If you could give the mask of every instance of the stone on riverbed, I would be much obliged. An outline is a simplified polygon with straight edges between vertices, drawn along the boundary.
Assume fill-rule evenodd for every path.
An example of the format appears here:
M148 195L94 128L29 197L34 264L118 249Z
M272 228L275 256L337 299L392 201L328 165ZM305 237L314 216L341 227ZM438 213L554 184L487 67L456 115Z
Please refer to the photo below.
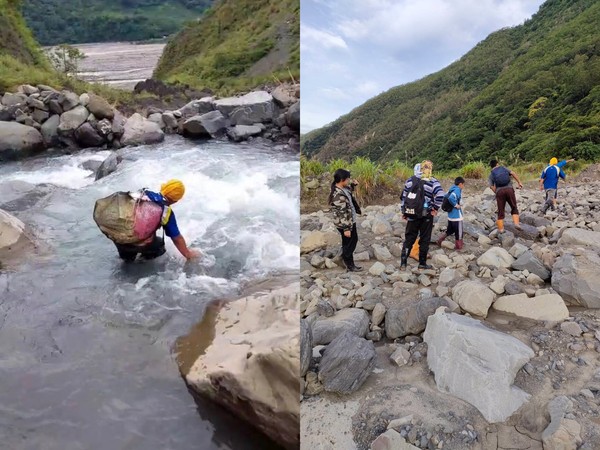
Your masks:
M224 115L230 117L232 125L251 125L257 123L271 122L273 118L274 110L273 96L265 91L255 91L240 97L234 97L221 99L215 101L215 108Z
M490 329L475 319L455 314L449 314L439 310L428 319L426 330L423 337L428 346L427 359L429 367L434 373L438 389L456 396L475 406L489 423L504 422L529 399L531 395L512 385L518 370L534 356L533 350L512 336Z
M14 122L0 122L0 161L4 160L21 158L43 150L44 148L43 138L39 131L34 128Z
M130 145L134 146L158 143L164 141L164 132L160 129L159 125L145 118L140 113L134 113L125 123L123 136L121 141L124 146Z

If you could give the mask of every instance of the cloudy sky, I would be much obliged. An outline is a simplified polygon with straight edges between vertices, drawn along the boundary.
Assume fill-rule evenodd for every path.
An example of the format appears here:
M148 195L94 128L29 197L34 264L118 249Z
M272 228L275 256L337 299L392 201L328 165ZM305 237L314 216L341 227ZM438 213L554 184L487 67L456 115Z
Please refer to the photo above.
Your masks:
M301 68L302 90L301 125L303 133L327 124L378 94L392 87L412 81L439 70L458 59L492 32L504 27L521 24L537 11L543 0L301 0Z

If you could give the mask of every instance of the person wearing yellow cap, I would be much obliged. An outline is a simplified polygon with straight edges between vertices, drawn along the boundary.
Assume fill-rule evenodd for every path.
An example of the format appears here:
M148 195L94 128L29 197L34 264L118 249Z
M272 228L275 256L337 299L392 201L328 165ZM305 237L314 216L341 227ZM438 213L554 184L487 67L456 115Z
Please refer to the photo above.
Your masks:
M116 244L120 257L127 261L134 261L138 254L141 254L144 259L152 259L162 255L166 252L164 241L164 235L169 236L178 250L187 260L200 256L200 252L189 248L177 225L175 214L170 206L182 199L185 193L185 185L179 180L173 179L162 184L159 193L144 189L143 192L147 199L159 205L163 208L162 215L159 228L163 227L164 233L163 238L156 235L147 243L143 245L130 245Z
M540 186L540 190L545 191L545 202L542 208L542 214L545 214L550 207L554 211L557 205L557 196L559 180L561 179L565 180L566 176L562 168L565 164L574 160L563 161L559 162L554 156L550 161L549 165L543 170L539 180Z

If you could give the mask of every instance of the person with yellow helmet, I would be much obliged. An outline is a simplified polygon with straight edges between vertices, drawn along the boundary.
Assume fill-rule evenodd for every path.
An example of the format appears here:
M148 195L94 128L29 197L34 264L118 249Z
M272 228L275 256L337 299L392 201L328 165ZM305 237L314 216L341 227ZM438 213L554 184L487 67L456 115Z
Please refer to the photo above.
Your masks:
M545 214L550 207L553 212L556 208L557 204L557 195L559 180L561 179L565 180L566 176L562 168L569 162L574 161L574 159L559 161L556 157L551 158L548 166L543 171L539 180L540 186L540 190L545 191L545 202L542 208L542 214Z
M169 236L178 250L187 260L200 256L200 252L189 248L177 225L175 214L172 210L171 205L179 201L183 196L185 192L185 187L180 180L172 179L161 185L161 188L159 193L144 189L143 193L149 200L159 205L163 208L162 215L159 228L162 227L164 231L164 235ZM164 240L164 236L160 237L155 234L149 241L141 245L121 244L115 244L122 260L129 261L134 261L138 254L141 254L144 259L153 259L164 254L166 251Z

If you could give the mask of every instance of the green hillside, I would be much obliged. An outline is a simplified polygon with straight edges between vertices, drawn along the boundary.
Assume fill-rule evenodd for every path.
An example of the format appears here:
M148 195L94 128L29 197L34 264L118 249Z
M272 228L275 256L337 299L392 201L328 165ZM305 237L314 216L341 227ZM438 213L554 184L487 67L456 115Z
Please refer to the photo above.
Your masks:
M31 32L28 28L19 11L20 0L0 0L0 93L9 88L21 83L26 79L32 83L43 83L56 78L49 63L41 51Z
M219 0L197 23L190 24L173 38L167 45L154 75L161 80L172 83L181 83L200 88L210 88L219 91L233 91L256 87L263 82L272 82L275 78L282 81L290 77L290 72L297 78L299 71L299 0Z
M91 42L137 41L158 38L175 33L181 29L184 23L199 17L214 1L212 0L46 0L23 0L23 13L35 36L42 45L52 45L64 43L73 44Z
M548 0L532 18L523 25L495 32L458 61L438 72L415 82L394 88L374 98L327 126L302 137L303 154L325 161L341 157L366 156L375 161L399 160L411 164L426 157L432 159L440 169L456 168L469 161L484 160L496 155L509 163L546 159L551 156L571 156L587 160L600 159L600 2L593 0Z

